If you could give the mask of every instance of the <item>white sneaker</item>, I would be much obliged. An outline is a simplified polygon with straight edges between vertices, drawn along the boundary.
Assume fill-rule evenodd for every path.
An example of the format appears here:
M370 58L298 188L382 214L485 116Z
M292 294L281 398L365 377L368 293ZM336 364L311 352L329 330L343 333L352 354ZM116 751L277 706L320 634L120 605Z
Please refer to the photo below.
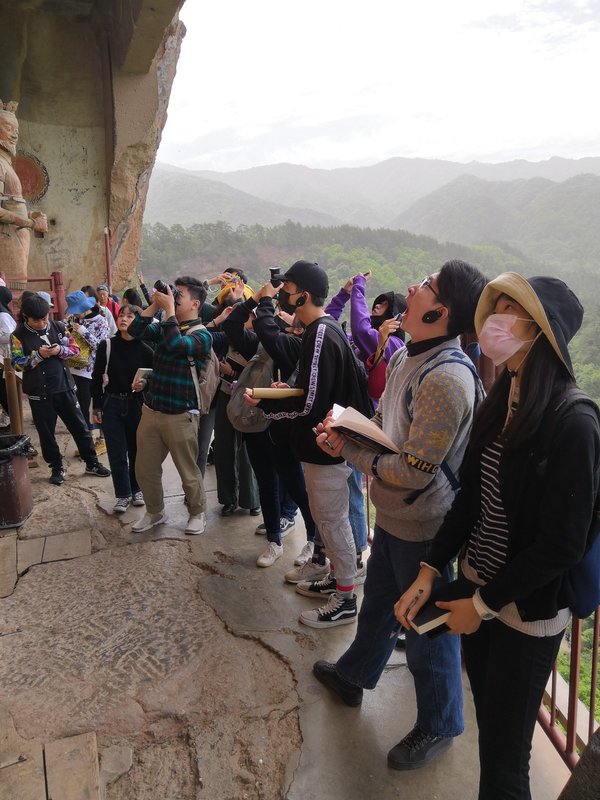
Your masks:
M367 574L367 563L363 562L362 566L357 568L355 578L355 582L354 580L355 585L361 585L365 583Z
M310 559L302 565L297 567L285 574L285 581L293 584L297 584L303 581L312 582L325 577L329 572L329 561L327 558L325 565L314 563Z
M132 532L138 533L139 532L143 532L148 530L167 521L167 517L163 509L163 511L153 514L146 512L140 520L132 525Z
M145 505L145 503L142 491L138 491L133 494L133 500L132 502L133 506L140 507Z
M121 497L117 498L116 502L113 508L114 513L120 514L121 513L125 513L129 507L131 501L131 497Z
M298 556L295 558L294 563L295 566L301 566L307 562L311 560L314 552L314 542L311 541L307 541Z
M193 535L196 535L204 533L206 526L205 514L206 513L202 512L198 515L194 516L190 516L187 524L185 529L185 533Z
M283 553L283 546L269 541L269 547L257 558L256 565L260 567L269 567L273 565L275 561L281 557Z

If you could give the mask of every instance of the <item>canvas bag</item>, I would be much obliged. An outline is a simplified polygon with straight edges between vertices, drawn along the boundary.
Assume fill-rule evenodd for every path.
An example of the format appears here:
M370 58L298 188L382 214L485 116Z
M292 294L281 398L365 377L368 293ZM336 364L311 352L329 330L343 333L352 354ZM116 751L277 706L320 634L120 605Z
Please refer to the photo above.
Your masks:
M85 338L75 330L70 332L75 344L79 349L79 354L71 357L66 360L68 366L78 369L82 369L89 366L91 357L91 347Z
M586 551L581 561L569 570L569 580L575 595L575 599L571 606L571 610L577 617L584 619L592 614L600 604L600 491L595 500L594 513L587 538ZM547 443L551 442L564 414L577 403L585 403L593 407L600 423L600 410L596 404L586 393L579 389L572 387L566 390L565 395L555 410L549 429L545 432L544 441ZM547 451L540 460L540 466L544 466L544 461L547 457Z
M213 401L220 384L220 374L219 361L212 346L209 355L201 361L199 366L193 357L189 356L188 358L197 398L198 408L201 414L205 414L209 412ZM204 324L197 324L190 327L185 331L186 335L196 330L205 329Z
M246 388L267 387L272 383L274 362L262 345L259 345L257 352L250 360L238 378L227 406L227 416L232 425L236 430L247 433L257 433L266 430L270 423L260 408L250 406L245 403L243 397Z

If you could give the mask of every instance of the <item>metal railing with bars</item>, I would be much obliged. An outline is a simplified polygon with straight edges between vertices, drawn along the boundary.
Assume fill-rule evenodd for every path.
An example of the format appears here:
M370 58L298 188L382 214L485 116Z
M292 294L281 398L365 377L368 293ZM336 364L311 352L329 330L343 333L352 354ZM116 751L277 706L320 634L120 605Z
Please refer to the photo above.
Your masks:
M570 651L568 683L562 678L555 663L543 703L538 714L539 723L568 767L573 771L579 760L580 754L599 725L595 717L596 700L598 685L598 672L600 629L600 606L593 616L591 654L589 704L584 704L579 698L582 675L582 637L584 621L573 616L568 641Z

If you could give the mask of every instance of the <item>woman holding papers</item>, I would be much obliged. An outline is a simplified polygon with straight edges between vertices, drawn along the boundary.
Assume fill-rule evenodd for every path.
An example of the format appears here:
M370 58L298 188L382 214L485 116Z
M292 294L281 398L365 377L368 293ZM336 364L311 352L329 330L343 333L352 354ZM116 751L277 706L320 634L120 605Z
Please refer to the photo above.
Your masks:
M461 477L461 488L436 537L426 563L422 563L418 577L395 605L396 617L406 627L429 596L434 579L458 552L462 575L477 586L474 597L438 604L451 612L446 623L452 633L463 634L463 652L474 699L479 729L480 773L479 800L530 800L529 765L532 736L543 693L568 620L574 597L568 570L583 559L598 491L600 456L600 434L596 407L584 400L570 402L575 381L567 344L581 326L583 310L577 298L561 280L547 277L524 278L515 273L505 273L488 284L479 301L475 319L481 350L498 365L506 365L476 417Z

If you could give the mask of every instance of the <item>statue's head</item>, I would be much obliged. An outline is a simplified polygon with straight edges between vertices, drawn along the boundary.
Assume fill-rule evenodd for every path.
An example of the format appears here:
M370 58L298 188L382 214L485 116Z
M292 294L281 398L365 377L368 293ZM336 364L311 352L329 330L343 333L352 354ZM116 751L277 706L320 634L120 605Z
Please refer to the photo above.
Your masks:
M18 104L12 101L5 104L0 99L0 147L11 154L12 157L16 156L16 152L19 128L16 112Z

